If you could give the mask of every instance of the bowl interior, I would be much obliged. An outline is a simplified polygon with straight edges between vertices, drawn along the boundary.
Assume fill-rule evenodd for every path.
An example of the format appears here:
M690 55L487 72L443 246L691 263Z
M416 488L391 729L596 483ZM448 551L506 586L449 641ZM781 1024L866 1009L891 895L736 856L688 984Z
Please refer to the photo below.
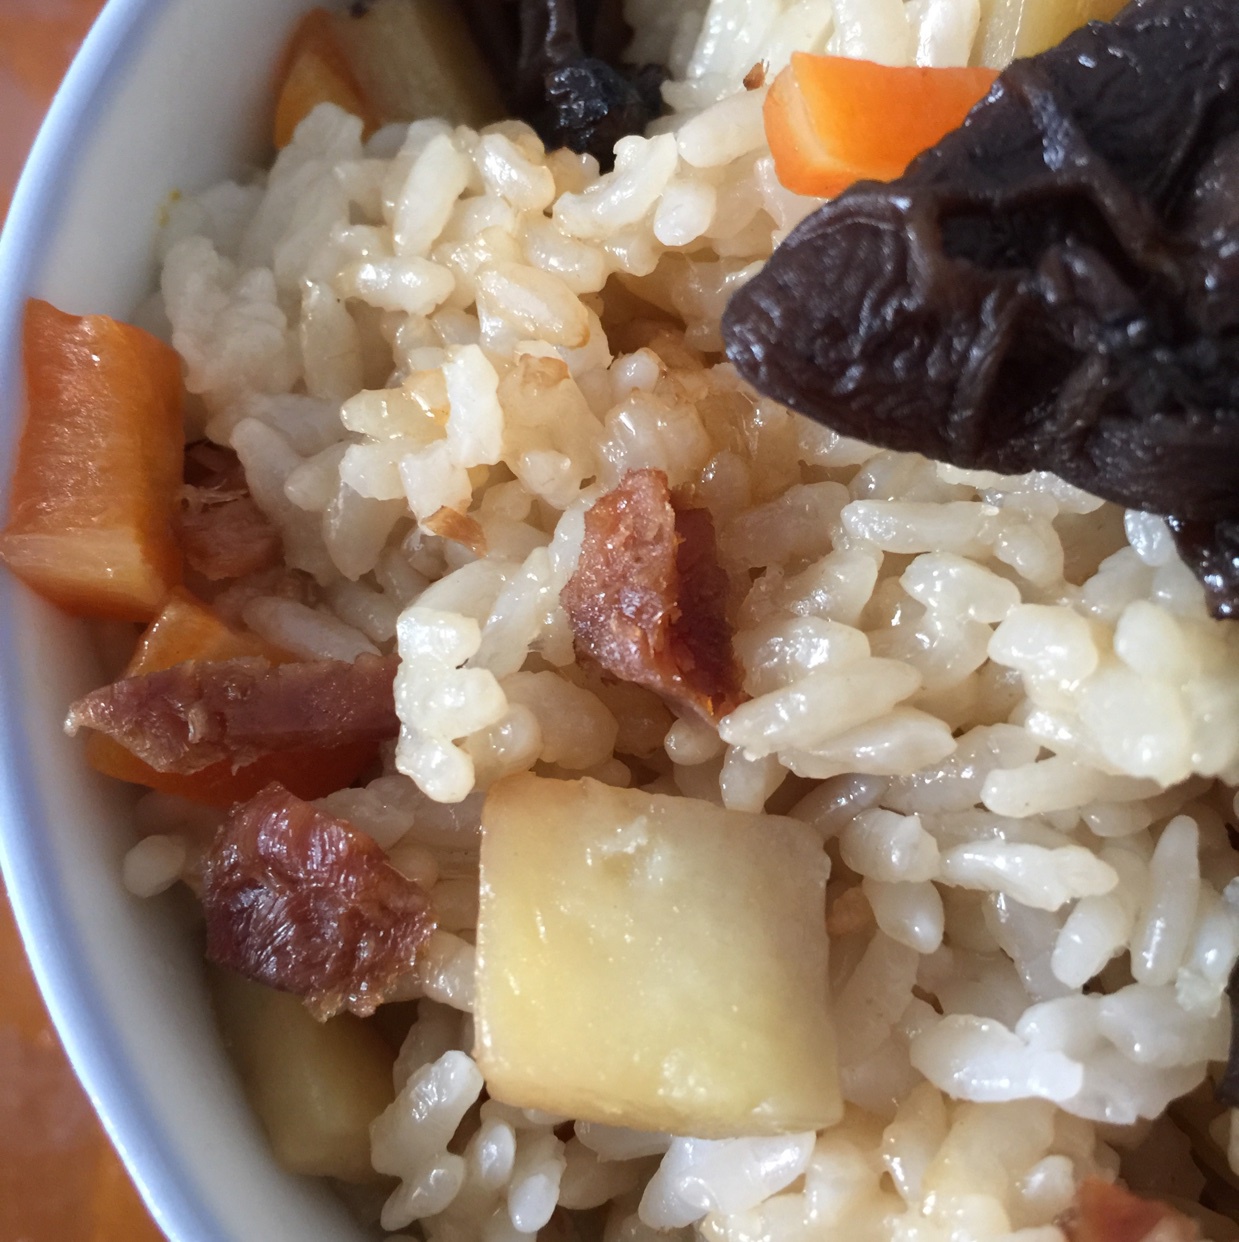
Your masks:
M200 942L174 895L139 902L125 893L119 880L120 859L133 840L131 795L91 772L60 726L69 702L102 679L88 629L41 603L6 574L0 574L0 861L33 965L69 1055L163 1229L176 1242L238 1242L242 1239L345 1239L365 1236L329 1190L277 1170L216 1034L203 979ZM85 44L50 112L19 187L0 245L0 486L6 487L22 412L19 326L26 296L42 296L65 310L129 316L155 283L153 240L161 206L172 191L194 191L266 159L272 71L291 24L308 0L111 0Z

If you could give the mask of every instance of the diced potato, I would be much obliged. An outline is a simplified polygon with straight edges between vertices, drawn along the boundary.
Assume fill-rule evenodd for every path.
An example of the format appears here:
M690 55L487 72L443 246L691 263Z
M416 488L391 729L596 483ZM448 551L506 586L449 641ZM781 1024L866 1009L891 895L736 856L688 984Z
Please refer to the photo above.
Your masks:
M476 48L454 0L379 0L358 17L336 19L336 30L361 88L384 120L409 120L436 116L477 127L498 119L505 113L490 70Z
M973 63L1001 68L1014 58L1034 55L1059 43L1069 34L1091 20L1111 20L1125 4L1127 0L981 0L981 20L974 49Z
M475 1054L493 1096L511 1104L616 1125L709 1137L802 1131L832 1124L841 1114L834 1039L828 1008L824 893L829 863L815 834L791 819L727 811L702 801L617 789L592 780L556 781L520 773L494 785L483 808Z
M369 1125L394 1099L392 1072L394 1053L386 1041L371 1027L347 1013L319 1024L298 998L245 980L232 972L218 971L212 973L213 991L223 1036L235 1059L251 1103L264 1126L279 1165L296 1174L331 1177L348 1182L368 1182L378 1178L370 1163Z

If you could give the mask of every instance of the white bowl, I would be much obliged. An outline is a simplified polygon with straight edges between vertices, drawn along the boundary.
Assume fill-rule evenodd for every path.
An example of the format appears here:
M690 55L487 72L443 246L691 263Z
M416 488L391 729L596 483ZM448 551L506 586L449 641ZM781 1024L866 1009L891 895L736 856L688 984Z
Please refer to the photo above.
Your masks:
M34 969L71 1060L159 1223L174 1242L237 1242L366 1237L325 1187L278 1171L217 1036L204 985L200 939L188 928L175 897L138 902L121 889L120 862L133 837L130 793L87 769L80 748L60 730L66 706L102 678L85 627L55 612L0 570L0 862ZM41 296L65 310L128 316L154 284L153 238L159 210L171 190L195 190L265 158L273 67L294 20L311 0L111 0L83 46L35 144L0 242L0 483L6 490L21 413L20 324L26 297Z

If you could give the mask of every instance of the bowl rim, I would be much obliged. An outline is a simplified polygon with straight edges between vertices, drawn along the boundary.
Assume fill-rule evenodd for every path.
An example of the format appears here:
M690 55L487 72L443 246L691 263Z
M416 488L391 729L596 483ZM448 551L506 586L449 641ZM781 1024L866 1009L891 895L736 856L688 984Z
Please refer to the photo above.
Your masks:
M217 1242L229 1236L186 1162L178 1157L155 1108L130 1067L123 1040L103 1005L99 981L86 970L54 859L40 828L48 821L21 723L21 688L28 675L20 659L17 590L0 589L0 867L22 941L41 992L71 1064L159 1228L174 1242ZM80 152L86 148L122 78L123 68L136 54L165 0L107 0L72 62L40 128L20 176L0 238L0 376L19 380L21 327L25 302L59 222L56 206ZM0 495L8 495L8 479L0 480Z

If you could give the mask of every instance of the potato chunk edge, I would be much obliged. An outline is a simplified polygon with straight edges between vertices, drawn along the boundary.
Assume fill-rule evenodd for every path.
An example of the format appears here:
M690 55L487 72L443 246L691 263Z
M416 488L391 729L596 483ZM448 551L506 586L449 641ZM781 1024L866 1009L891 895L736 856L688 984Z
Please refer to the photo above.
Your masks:
M521 774L496 783L484 805L475 1054L493 1096L511 1104L608 1124L710 1137L800 1132L833 1124L841 1114L834 1037L829 1010L824 902L829 862L814 832L793 819L728 811L702 801L613 788L592 780L562 781Z

